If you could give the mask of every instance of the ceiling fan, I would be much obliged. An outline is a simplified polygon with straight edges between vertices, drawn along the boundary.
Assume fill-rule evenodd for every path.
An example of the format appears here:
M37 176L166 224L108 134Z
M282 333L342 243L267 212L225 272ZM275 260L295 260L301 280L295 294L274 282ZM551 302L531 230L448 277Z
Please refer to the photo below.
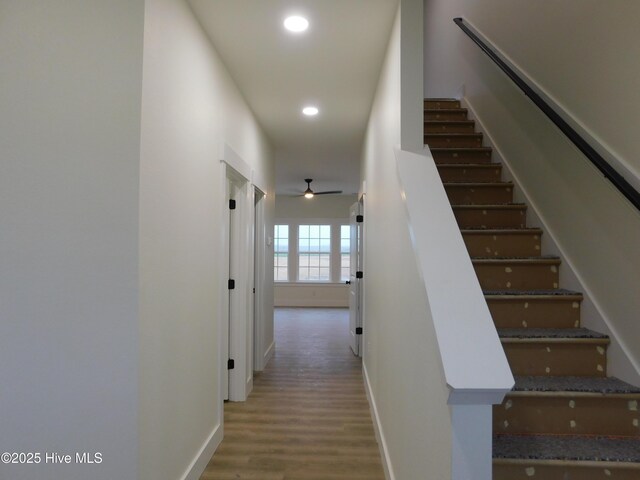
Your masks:
M335 190L329 191L315 192L311 189L310 185L313 180L308 178L303 180L307 183L307 188L303 194L300 196L304 196L306 198L312 198L316 195L337 194L342 194L342 190Z

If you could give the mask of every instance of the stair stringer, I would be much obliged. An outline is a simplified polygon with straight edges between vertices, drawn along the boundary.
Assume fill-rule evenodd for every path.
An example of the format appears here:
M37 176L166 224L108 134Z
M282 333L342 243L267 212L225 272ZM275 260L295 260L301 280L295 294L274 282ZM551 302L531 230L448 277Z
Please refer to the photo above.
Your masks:
M560 284L565 288L582 292L584 297L581 307L581 323L584 327L607 334L611 340L607 354L608 359L607 370L607 375L617 377L631 384L640 384L640 359L634 359L624 341L610 321L608 316L589 287L588 282L576 269L569 254L562 248L553 231L545 220L537 203L533 201L522 181L512 170L508 157L503 154L499 146L494 140L490 130L482 120L467 96L459 98L463 107L468 109L468 118L476 121L477 129L484 134L484 143L493 149L493 162L502 163L504 180L514 182L514 200L528 205L527 220L529 226L542 228L545 232L542 238L542 250L561 258L563 267L560 271ZM460 90L464 92L464 85Z

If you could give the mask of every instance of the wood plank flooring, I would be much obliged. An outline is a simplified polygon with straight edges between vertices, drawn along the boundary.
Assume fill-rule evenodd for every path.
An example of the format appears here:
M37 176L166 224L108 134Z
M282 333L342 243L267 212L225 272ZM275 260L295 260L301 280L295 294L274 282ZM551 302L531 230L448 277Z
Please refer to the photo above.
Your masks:
M351 353L348 344L348 311L340 309L277 309L275 316L276 353L263 373L255 377L253 391L246 403L225 403L225 435L223 441L209 463L200 480L385 480L362 378L361 361Z

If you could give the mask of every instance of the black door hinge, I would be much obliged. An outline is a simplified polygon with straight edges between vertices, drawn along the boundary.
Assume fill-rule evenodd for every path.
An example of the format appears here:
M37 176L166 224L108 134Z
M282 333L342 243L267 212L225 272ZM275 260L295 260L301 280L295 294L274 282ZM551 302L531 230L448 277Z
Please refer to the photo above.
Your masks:
M363 272L361 271L357 271L356 274L356 278L360 279L363 278Z
M235 363L233 359L228 359L228 365L227 363L228 369L229 370L231 370L235 368Z
M356 222L358 223L362 223L363 221L363 215L357 215L356 218Z
M229 202L229 209L231 210L235 210L236 208L236 200L232 199L230 199Z
M235 280L233 279L229 279L228 282L228 289L231 290L235 289Z
M363 328L361 327L357 327L356 330L356 335L362 335L363 331Z

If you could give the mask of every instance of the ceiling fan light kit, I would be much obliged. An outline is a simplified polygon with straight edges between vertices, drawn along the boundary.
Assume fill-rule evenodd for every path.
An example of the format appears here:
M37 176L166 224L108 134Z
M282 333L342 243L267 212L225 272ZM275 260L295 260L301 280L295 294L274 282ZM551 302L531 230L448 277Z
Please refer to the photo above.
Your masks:
M310 184L313 180L308 178L304 180L307 184L307 188L303 194L304 197L309 199L312 198L317 195L336 194L342 194L342 190L325 191L319 192L315 192L311 189Z

